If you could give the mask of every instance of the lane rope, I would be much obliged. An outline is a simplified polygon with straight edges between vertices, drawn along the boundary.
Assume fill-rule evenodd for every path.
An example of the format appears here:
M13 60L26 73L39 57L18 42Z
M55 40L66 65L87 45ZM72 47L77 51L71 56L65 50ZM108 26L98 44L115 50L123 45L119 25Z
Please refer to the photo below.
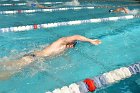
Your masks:
M136 63L127 67L122 67L118 69L108 72L98 76L96 76L92 78L87 78L82 81L81 81L74 83L70 84L69 86L65 86L61 88L58 88L54 89L52 92L48 91L44 93L84 93L93 92L97 89L99 89L106 86L113 84L121 80L123 80L132 76L133 75L139 74L140 72L140 62L138 63Z
M28 3L15 3L13 4L0 4L0 6L24 6ZM45 5L52 4L60 4L64 2L41 2L38 4L47 4Z
M49 12L60 11L73 10L89 9L100 8L113 8L122 7L135 6L140 6L140 4L127 4L129 5L125 5L111 6L102 5L96 6L87 6L89 7L85 6L72 7L66 8L59 8L45 9L33 9L29 10L31 9L25 10L11 10L13 11L9 10L5 11L0 11L0 14L15 14L28 13L44 12Z
M85 20L79 20L64 22L59 22L53 23L39 24L27 25L23 26L11 27L4 28L0 28L0 32L4 32L2 33L7 32L15 32L26 31L39 29L44 28L52 28L56 27L65 26L77 25L89 23L95 23L106 22L110 21L125 20L137 18L140 18L140 15L127 15L125 16L114 17L102 18L91 19Z
M59 8L45 9L39 9L25 10L20 10L6 11L0 11L0 14L17 14L26 13L30 13L43 12L48 12L61 11L71 10L75 10L88 9L94 9L94 7L71 7L67 8Z

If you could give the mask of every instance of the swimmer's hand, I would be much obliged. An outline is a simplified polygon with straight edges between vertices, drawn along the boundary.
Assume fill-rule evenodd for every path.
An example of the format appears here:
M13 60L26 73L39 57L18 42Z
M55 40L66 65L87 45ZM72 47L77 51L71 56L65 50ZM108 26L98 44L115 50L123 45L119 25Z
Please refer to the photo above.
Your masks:
M101 44L103 42L99 41L101 40L95 39L91 41L92 44L97 45Z

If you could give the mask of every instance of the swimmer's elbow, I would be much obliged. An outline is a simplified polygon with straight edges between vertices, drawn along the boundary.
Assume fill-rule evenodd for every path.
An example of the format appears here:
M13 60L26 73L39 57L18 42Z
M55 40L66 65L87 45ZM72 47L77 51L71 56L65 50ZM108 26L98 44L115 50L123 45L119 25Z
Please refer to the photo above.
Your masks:
M66 38L69 42L70 39L70 41L81 40L85 39L85 37L80 35L74 35L69 37L63 38L61 38L66 40Z
M74 35L73 38L74 40L78 40L83 41L88 38L85 37L80 35Z
M76 38L80 38L84 36L79 35L75 35L72 37Z

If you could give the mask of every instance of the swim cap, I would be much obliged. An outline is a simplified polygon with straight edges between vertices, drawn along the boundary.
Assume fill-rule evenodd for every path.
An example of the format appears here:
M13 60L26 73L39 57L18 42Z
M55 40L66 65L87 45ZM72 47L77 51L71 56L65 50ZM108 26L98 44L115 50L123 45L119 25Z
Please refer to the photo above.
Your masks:
M113 11L113 9L111 9L110 8L109 13L112 13Z

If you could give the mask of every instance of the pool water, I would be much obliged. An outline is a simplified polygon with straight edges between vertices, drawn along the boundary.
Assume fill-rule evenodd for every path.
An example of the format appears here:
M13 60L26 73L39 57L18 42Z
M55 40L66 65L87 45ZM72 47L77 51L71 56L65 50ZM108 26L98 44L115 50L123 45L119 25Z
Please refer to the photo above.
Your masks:
M67 50L62 54L56 57L51 58L44 61L41 60L32 64L31 64L23 69L18 73L13 76L7 80L3 81L0 81L0 93L45 93L46 91L50 91L56 88L59 88L65 85L69 85L70 84L84 79L88 77L93 77L101 74L124 66L128 66L131 64L136 63L140 61L140 40L139 36L140 32L140 19L138 18L128 20L123 20L98 23L91 23L78 25L68 26L63 26L55 28L43 29L33 30L22 32L14 32L0 33L0 62L4 62L8 60L13 60L18 58L29 52L42 49L56 40L62 37L73 35L82 35L94 39L99 39L102 41L102 45L95 46L88 43L82 42L79 41L75 48ZM37 13L27 14L5 15L0 15L1 25L0 23L0 28L15 26L35 24L51 23L56 22L61 22L78 20L82 20L94 18L101 18L108 17L126 15L122 13L116 14L108 14L108 8L104 8L96 9L97 8L90 10L86 9L78 10L73 10L50 12L49 14L48 12L44 13L43 12ZM140 75L136 75L125 80L121 81L116 84L111 85L95 91L95 93L139 93L140 89ZM81 0L81 4L85 6L90 5L113 5L113 2L96 2L94 3L90 1L85 2ZM13 9L30 9L26 6L18 7L20 6L14 6ZM11 9L9 5L9 8L5 7L0 8L1 11ZM130 6L130 10L135 8L140 9L139 5L134 7ZM129 2L121 3L117 1L117 4L133 4Z

